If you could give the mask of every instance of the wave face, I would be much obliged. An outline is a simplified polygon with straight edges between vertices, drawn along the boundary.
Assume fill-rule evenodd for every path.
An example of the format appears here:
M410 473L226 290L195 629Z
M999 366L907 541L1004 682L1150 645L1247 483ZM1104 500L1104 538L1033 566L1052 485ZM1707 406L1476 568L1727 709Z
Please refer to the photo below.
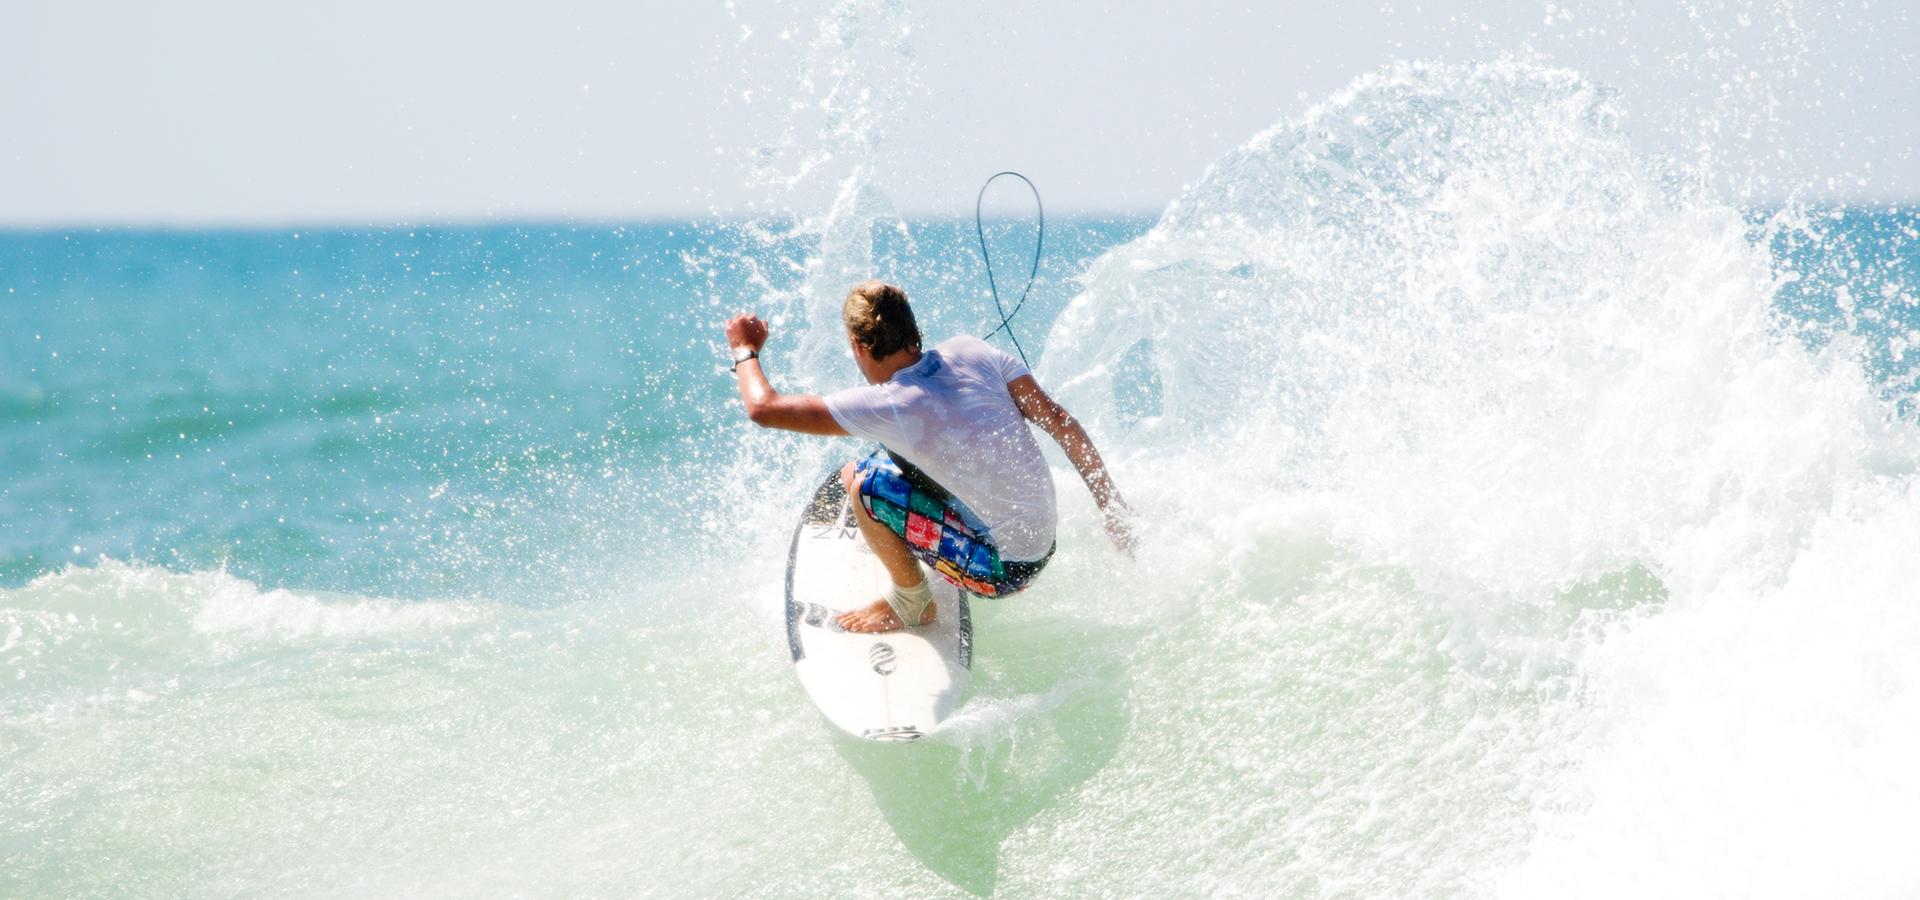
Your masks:
M1916 752L1914 638L1914 434L1852 340L1800 341L1775 299L1793 273L1768 248L1779 222L1755 224L1631 153L1609 94L1569 72L1511 60L1469 66L1401 65L1365 78L1303 119L1266 132L1216 164L1144 237L1102 256L1050 333L1041 378L1111 442L1160 548L1119 595L1090 589L1082 615L1166 621L1131 668L1136 693L1161 694L1162 712L1133 720L1183 750L1155 758L1177 772L1141 825L1163 839L1134 875L1180 883L1281 885L1283 894L1892 894L1920 883L1920 869L1894 860L1888 840L1915 827L1913 781L1897 762Z

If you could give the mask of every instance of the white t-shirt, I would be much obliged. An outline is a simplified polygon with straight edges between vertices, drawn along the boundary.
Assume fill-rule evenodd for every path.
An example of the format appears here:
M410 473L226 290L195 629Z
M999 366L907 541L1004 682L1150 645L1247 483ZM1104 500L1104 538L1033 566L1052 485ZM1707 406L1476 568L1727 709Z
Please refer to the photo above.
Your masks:
M883 383L845 389L823 398L832 418L854 436L876 441L913 464L952 493L983 520L1003 560L1030 561L1044 556L1055 539L1056 501L1050 470L1026 421L1011 397L1007 383L1030 373L1019 360L978 338L960 335L924 351L921 359Z

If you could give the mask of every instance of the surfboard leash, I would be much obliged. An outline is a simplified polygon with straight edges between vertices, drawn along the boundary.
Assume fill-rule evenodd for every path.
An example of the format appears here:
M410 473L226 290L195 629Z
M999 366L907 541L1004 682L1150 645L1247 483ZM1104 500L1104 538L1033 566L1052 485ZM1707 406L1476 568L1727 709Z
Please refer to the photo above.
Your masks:
M997 173L986 180L976 197L976 233L996 310L1000 315L1000 323L982 339L990 339L1004 329L1025 366L1032 367L1011 326L1011 321L1024 305L1035 282L1043 251L1045 225L1044 208L1039 191L1032 181L1019 172L1009 170ZM1032 267L1027 282L1011 312L1007 311L999 297L984 228L982 210L984 195L993 182L1004 176L1013 176L1026 183L1034 197L1038 223Z

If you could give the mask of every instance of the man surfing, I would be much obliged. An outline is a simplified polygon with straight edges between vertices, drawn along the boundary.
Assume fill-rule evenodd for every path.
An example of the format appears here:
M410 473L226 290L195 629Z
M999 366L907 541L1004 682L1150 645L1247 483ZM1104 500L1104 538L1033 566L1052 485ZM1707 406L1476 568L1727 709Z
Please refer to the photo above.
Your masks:
M1052 557L1057 516L1052 476L1027 422L1037 426L1057 442L1078 471L1104 515L1107 534L1122 551L1132 553L1127 509L1084 427L1043 391L1024 363L976 337L958 336L926 349L904 290L876 279L853 286L843 305L843 320L854 362L868 384L825 395L781 395L768 383L759 354L768 337L767 325L752 314L738 314L724 325L741 396L750 419L757 425L825 436L854 436L878 442L885 450L844 465L840 477L849 497L858 497L860 532L888 572L893 585L885 596L864 608L840 614L835 621L849 632L882 632L933 621L937 611L920 566L922 562L958 587L981 596L1005 596L1024 589Z

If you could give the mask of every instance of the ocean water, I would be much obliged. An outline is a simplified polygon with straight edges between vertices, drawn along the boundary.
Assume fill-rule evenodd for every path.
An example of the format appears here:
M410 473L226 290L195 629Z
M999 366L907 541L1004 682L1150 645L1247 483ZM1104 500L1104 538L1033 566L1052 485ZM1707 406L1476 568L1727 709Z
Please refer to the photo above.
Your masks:
M837 737L806 702L784 659L779 609L786 537L810 485L857 445L755 431L732 403L717 323L750 306L774 322L767 367L782 388L826 390L857 378L838 342L837 296L868 272L905 283L931 336L993 327L969 220L899 220L871 166L850 165L827 208L738 222L204 232L68 231L0 235L0 896L1912 896L1920 867L1906 847L1920 830L1920 511L1914 353L1920 346L1920 212L1900 207L1737 207L1633 148L1613 94L1570 70L1505 59L1378 70L1219 159L1157 218L1048 220L1046 264L1018 327L1042 381L1090 427L1143 523L1139 559L1117 556L1063 460L1061 553L1030 592L978 606L973 697L938 740L884 748ZM997 254L1020 258L1032 224L1015 216L991 222Z

